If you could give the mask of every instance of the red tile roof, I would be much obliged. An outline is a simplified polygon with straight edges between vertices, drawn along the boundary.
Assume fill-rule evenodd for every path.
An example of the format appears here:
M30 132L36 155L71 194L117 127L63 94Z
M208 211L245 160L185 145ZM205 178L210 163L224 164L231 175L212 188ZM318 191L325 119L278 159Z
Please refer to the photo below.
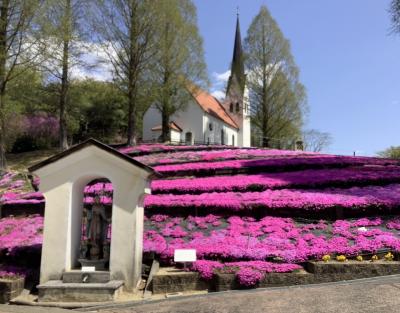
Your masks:
M234 121L226 111L220 102L214 97L205 91L197 87L193 87L188 89L196 101L205 112L221 120L230 126L236 129L239 129L238 125Z
M182 132L182 129L174 122L170 122L169 127L169 128L179 132ZM152 128L150 129L153 131L161 131L162 129L162 125L158 125Z

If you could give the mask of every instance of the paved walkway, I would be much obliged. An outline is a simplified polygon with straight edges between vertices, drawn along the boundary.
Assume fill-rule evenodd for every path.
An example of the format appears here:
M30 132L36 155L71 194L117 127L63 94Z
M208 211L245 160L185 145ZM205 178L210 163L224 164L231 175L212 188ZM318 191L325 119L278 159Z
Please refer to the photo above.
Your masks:
M89 310L92 312L111 313L165 313L169 312L188 313L224 312L235 313L249 312L253 313L264 312L273 313L277 312L292 313L315 313L327 312L356 313L372 313L400 312L400 275L355 281L349 282L280 288L262 289L246 291L236 291L210 294L202 296L196 296L143 303L131 303L95 310ZM0 306L0 313L6 312L19 313L60 313L69 311L47 309L34 311L32 307L24 307Z

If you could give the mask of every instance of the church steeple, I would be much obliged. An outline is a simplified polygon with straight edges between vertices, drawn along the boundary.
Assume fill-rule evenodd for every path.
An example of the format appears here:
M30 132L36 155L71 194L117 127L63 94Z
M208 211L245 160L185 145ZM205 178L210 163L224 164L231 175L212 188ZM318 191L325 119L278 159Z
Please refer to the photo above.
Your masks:
M245 80L244 64L242 46L240 28L239 17L239 13L237 13L237 17L235 37L234 46L233 56L231 66L231 74L228 82L227 91L227 96L235 94L238 95L243 95Z

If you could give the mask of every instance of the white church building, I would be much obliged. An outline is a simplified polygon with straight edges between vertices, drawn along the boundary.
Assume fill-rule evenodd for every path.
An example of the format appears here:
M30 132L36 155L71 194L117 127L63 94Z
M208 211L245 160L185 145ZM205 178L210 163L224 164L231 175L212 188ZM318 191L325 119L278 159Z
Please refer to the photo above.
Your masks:
M231 74L228 83L226 97L222 102L207 92L198 88L188 90L192 96L190 101L185 109L174 114L170 119L170 143L200 144L216 144L229 145L243 147L249 147L251 135L250 130L250 106L248 92L245 83L246 78L244 68L239 21L239 17L237 21L233 57L231 67ZM160 111L155 106L151 106L145 113L143 121L143 141L158 141L161 135L162 126L161 125L162 120Z

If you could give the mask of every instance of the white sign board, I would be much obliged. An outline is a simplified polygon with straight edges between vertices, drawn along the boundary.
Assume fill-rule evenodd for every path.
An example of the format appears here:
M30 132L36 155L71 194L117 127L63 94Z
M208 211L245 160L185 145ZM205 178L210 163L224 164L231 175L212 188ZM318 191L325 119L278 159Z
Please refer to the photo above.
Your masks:
M174 262L194 262L197 260L196 251L195 249L177 249L175 250L174 251Z
M81 271L86 272L93 272L95 271L95 267L89 266L82 266Z

